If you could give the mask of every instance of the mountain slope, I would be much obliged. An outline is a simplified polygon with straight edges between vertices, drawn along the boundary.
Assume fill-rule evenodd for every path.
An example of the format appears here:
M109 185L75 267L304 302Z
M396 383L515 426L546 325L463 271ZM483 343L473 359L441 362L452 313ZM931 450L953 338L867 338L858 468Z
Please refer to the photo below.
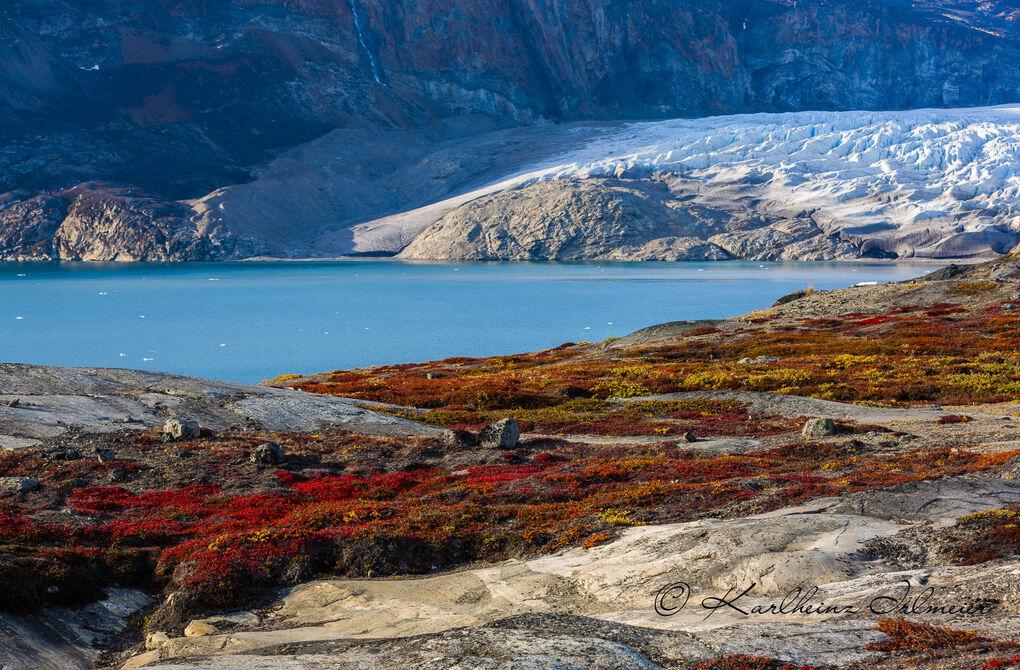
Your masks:
M378 159L345 136L399 138L421 148L406 160L421 160L435 144L521 125L607 119L647 119L812 109L893 109L1012 102L1020 95L1020 48L1015 11L1005 2L871 0L867 1L701 0L685 3L525 0L418 1L360 0L173 1L10 0L0 10L0 219L0 254L6 257L129 258L169 259L242 257L254 253L285 255L316 253L321 233L427 204L467 185L459 181L433 192L373 196L364 204L349 196L399 170L385 148ZM85 184L103 212L123 189L166 203L213 196L217 205L183 212L173 226L175 242L156 242L145 216L120 220L129 231L120 247L85 239L67 245L42 232L40 244L24 246L19 222L46 219L45 231L58 229L72 201L64 194ZM330 189L328 175L261 183L282 155L294 151L312 156L309 165L358 161L348 188ZM219 215L219 189L247 184L245 195L273 203L287 190L289 227L278 218L249 225L245 216ZM329 233L334 243L346 235Z

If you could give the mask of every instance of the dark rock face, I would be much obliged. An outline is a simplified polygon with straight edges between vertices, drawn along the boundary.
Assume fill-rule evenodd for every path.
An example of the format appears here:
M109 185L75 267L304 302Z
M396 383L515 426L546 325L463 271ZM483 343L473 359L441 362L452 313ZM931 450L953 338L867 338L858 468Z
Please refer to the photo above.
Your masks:
M410 129L463 114L486 116L489 128L549 120L661 118L737 112L815 109L883 109L990 104L1017 100L1020 88L1018 11L1005 2L851 0L699 0L681 3L638 1L463 0L399 3L388 0L268 0L264 2L191 0L7 0L0 9L0 249L2 257L174 260L232 258L264 252L259 240L209 225L210 217L175 203L258 177L261 163L337 128Z

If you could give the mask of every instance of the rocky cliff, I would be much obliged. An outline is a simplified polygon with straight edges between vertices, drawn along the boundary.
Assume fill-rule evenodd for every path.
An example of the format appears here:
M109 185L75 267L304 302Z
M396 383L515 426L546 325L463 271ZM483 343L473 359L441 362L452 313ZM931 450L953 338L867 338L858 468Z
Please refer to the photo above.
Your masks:
M229 258L257 254L338 253L345 227L426 204L461 188L454 160L449 173L426 163L436 145L507 127L578 120L660 118L741 112L813 109L892 109L1002 103L1017 99L1020 82L1017 12L1010 3L943 0L800 1L572 2L487 0L399 3L384 0L146 1L11 0L0 9L0 214L3 218L0 253L11 258ZM249 184L245 199L276 201L284 193L300 206L287 208L291 221L247 223L244 207L235 218L221 199L215 208L191 201L235 184ZM110 203L124 187L155 203L152 216L128 207L115 225L131 230L112 241L101 225L69 237L52 232L82 220L110 218ZM436 188L369 196L367 203L353 202L350 196L410 165L439 183ZM310 167L348 166L341 189L322 177L292 178L301 168L289 163L286 179L263 180L280 157L297 151ZM85 183L95 193L96 213L67 214L65 193ZM333 244L312 244L331 226ZM380 138L379 154L357 138Z

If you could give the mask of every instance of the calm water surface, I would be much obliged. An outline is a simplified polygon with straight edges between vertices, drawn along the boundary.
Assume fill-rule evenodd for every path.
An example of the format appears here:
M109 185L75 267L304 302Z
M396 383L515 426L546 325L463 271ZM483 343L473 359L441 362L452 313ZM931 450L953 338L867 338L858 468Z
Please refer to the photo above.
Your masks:
M375 364L433 360L445 357L516 353L580 341L595 341L670 320L728 317L765 307L784 294L812 285L817 289L839 288L866 281L896 281L936 270L932 264L740 263L490 263L422 264L356 261L352 262L175 264L0 263L0 361L55 365L140 368L252 383L284 373L305 373Z

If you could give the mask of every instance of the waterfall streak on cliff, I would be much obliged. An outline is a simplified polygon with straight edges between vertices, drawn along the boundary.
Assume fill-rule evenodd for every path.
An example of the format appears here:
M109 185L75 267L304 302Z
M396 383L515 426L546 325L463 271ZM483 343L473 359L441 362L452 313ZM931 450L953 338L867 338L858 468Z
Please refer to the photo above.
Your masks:
M359 43L367 55L369 61L371 73L377 84L384 85L380 75L380 71L374 55L366 42L365 35L357 5L355 0L347 0L352 13L354 26Z

